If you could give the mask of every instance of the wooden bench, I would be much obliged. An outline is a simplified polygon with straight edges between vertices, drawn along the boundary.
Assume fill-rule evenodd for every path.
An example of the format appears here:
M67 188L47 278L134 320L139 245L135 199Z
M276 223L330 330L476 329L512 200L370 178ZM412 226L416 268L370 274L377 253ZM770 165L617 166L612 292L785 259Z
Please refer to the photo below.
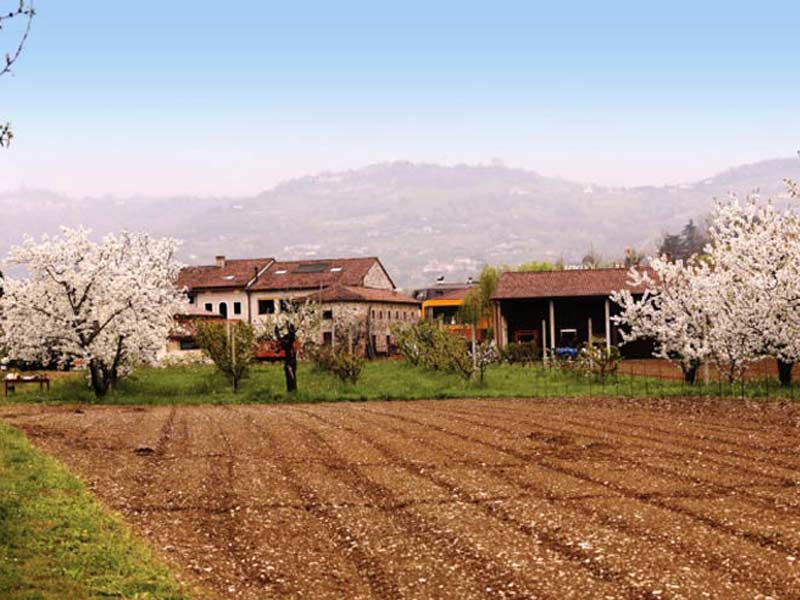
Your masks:
M46 388L49 393L50 387L50 380L47 376L37 375L38 376L26 377L21 377L13 379L4 379L4 396L8 397L10 391L15 391L17 385L39 383L39 391L43 391L46 385Z

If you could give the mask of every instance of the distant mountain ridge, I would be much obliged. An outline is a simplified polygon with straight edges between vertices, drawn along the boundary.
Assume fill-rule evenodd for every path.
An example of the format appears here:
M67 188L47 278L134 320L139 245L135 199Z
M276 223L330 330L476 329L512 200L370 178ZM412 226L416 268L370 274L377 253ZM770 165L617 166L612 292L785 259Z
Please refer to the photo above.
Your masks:
M355 170L306 176L282 183L267 191L251 197L90 198L74 199L43 190L23 190L0 194L0 255L5 256L10 246L21 241L24 234L56 233L60 225L84 225L101 234L124 227L184 239L181 259L188 263L208 262L217 254L240 257L274 255L286 259L319 256L379 255L399 285L407 288L430 282L440 275L456 280L476 273L484 263L513 264L538 259L578 261L590 246L607 258L622 256L625 245L652 250L663 231L677 229L690 218L700 217L710 210L714 198L733 192L743 195L755 189L772 196L784 195L783 177L800 178L800 159L769 160L733 168L698 182L670 186L610 187L543 176L530 170L500 166L445 166L406 162L379 163Z

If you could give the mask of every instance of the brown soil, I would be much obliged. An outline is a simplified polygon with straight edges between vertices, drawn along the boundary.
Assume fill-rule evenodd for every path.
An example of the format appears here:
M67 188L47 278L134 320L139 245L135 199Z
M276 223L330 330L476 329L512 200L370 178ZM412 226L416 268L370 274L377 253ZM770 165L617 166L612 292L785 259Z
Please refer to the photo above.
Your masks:
M34 443L68 464L108 506L118 511L164 557L203 588L224 598L409 598L800 598L800 406L795 404L611 399L607 400L477 400L277 406L118 407L0 406L0 417L25 431Z

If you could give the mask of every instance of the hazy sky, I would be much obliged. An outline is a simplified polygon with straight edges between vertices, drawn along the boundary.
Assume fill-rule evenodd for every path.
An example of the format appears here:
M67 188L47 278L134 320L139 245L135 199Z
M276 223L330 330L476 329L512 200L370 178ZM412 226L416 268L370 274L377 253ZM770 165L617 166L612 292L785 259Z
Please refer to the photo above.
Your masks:
M37 187L75 194L251 194L294 176L397 159L445 163L486 163L495 158L545 174L609 184L665 183L702 178L728 166L768 158L793 155L800 144L800 2L612 2L438 2L166 1L94 1L36 0L38 12L29 44L12 77L0 77L0 120L12 120L17 137L10 150L0 151L0 188ZM0 32L4 52L10 48L11 31ZM0 0L0 9L16 1Z

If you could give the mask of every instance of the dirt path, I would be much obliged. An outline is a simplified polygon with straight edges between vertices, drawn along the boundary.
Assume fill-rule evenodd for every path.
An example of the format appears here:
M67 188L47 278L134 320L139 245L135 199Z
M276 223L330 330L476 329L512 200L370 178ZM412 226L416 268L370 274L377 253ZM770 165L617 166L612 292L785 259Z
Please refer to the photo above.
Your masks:
M793 403L757 404L673 400L667 401L595 400L476 400L277 406L116 407L0 406L0 417L25 431L34 443L68 464L108 506L118 511L165 558L218 596L236 598L595 598L800 598L800 412Z

